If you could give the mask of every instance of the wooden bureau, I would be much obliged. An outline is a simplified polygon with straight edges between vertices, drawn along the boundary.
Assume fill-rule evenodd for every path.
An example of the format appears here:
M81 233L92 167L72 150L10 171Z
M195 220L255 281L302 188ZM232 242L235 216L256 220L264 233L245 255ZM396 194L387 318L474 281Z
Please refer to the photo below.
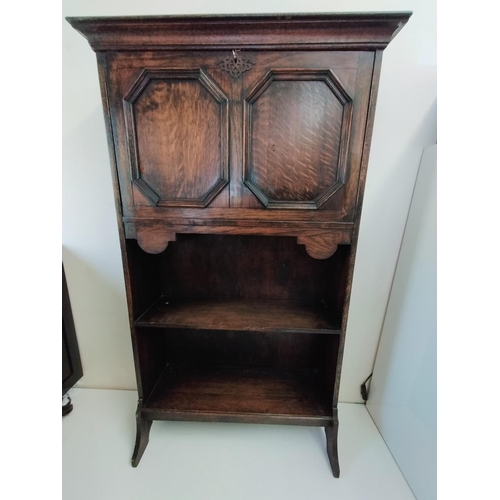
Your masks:
M328 454L334 476L339 477L337 406L350 291L383 50L412 13L395 13L79 18L67 18L73 27L86 37L97 57L112 169L138 389L137 435L132 464L137 466L147 445L152 420L182 420L312 425L325 427Z

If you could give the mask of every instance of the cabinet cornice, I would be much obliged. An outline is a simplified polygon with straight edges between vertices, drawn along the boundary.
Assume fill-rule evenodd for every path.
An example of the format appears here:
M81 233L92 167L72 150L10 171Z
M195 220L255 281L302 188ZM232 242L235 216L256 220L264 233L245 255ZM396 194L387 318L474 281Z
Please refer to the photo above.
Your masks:
M68 17L67 21L87 39L94 51L145 50L233 49L243 47L247 49L302 50L354 50L383 49L406 23L412 14L411 12L376 12L372 13L298 14L177 16L111 17Z

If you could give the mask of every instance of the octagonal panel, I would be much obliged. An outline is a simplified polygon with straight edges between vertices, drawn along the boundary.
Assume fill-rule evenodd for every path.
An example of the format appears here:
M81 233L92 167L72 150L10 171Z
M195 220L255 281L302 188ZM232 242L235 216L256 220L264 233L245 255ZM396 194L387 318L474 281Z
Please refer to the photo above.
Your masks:
M228 119L227 98L212 80L200 70L144 70L127 94L124 100L129 152L132 174L132 180L153 205L167 206L206 207L228 182Z
M254 88L246 98L245 109L246 134L245 141L246 156L245 161L245 183L267 208L318 208L343 185L345 175L352 109L352 99L335 76L330 70L272 70Z

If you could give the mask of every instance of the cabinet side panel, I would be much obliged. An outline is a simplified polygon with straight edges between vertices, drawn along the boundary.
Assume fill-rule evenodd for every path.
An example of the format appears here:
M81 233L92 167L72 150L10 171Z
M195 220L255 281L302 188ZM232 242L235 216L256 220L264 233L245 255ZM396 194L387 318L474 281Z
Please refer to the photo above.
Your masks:
M140 375L142 395L142 399L146 401L152 393L162 374L166 367L166 357L167 351L166 342L167 338L163 330L135 327L134 334L134 355L139 361Z
M325 302L330 309L335 312L336 316L342 318L346 296L346 289L349 276L351 245L339 245L333 256L327 260L326 282L325 291Z
M122 204L118 177L112 120L110 108L108 87L109 81L109 54L98 52L96 54L104 115L110 161L114 190L115 205L117 218L122 259L124 274L129 320L131 330L133 350L137 384L139 398L142 399L143 395L138 353L133 322L132 306L133 302L128 260L122 215Z
M349 262L342 321L342 330L339 347L334 390L333 395L333 408L337 407L341 375L343 355L348 318L348 315L356 253L361 213L372 134L382 59L382 50L372 52L366 52L360 57L359 76L358 81L360 87L357 92L369 93L368 111L364 135L364 142L358 186L355 216L354 217L354 225Z
M132 306L132 316L134 321L161 295L160 278L160 266L161 262L160 255L148 253L141 249L136 240L132 239L125 239L128 267L128 271L131 289Z
M318 372L324 392L325 396L330 403L335 386L336 372L336 367L338 359L338 352L340 340L340 336L333 335L331 336L324 336L325 338L322 345L322 350L318 356L317 365Z

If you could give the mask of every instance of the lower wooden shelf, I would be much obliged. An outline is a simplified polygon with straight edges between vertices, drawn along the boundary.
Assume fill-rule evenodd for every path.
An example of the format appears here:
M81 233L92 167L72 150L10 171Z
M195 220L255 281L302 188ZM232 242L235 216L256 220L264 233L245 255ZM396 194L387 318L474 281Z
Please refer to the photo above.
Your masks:
M311 369L287 370L273 369L169 367L164 372L143 407L142 412L144 417L155 420L174 420L264 423L322 426L328 425L332 421L331 405L316 371Z

